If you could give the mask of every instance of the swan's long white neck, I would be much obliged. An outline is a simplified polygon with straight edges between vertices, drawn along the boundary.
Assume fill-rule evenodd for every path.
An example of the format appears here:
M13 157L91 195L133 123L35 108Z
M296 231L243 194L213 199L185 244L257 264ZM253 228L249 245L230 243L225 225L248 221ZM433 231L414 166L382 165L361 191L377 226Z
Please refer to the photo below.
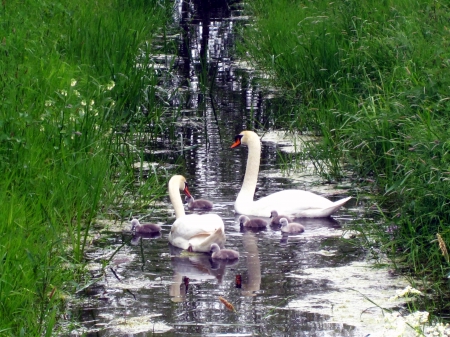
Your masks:
M259 137L253 133L249 137L245 137L245 143L248 147L248 156L247 160L246 171L241 189L238 195L236 202L252 202L254 196L257 183L260 162L261 150L261 146Z
M180 192L181 176L175 176L170 179L168 187L169 192L169 196L175 212L176 219L177 219L185 215L185 212Z

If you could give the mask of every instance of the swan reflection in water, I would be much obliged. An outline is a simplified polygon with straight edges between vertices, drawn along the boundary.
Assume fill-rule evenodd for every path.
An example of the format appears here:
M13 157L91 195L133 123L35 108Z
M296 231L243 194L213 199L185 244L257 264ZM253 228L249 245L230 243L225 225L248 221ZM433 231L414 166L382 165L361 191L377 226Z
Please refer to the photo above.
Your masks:
M239 268L246 269L242 278L240 273L236 273L236 286L241 289L242 296L256 296L261 289L261 266L258 245L258 232L247 230L242 233L242 245L241 258L235 261L221 260L212 260L209 254L203 253L182 253L182 250L169 244L173 271L173 281L170 287L169 292L173 302L184 302L189 288L189 283L193 280L197 281L210 280L218 283L222 283L226 268L239 264ZM310 231L315 231L335 229L341 228L339 222L332 218L309 218L307 219L299 219L298 222L302 223L305 227L305 233L296 235L288 234L283 234L281 240L282 244L288 244L288 237L293 239L292 243L296 243L297 238L305 239L304 234Z
M169 244L171 256L171 261L173 269L173 280L169 290L169 294L173 302L181 302L185 300L191 280L201 281L208 280L216 281L221 284L227 267L234 265L239 261L216 260L212 260L209 254L203 253L188 253Z
M245 256L245 261L247 272L246 282L242 281L241 289L242 288L241 294L244 296L255 296L260 289L261 283L261 269L259 253L257 243L258 240L255 233L251 231L246 231L242 236L242 240L244 251L242 255Z

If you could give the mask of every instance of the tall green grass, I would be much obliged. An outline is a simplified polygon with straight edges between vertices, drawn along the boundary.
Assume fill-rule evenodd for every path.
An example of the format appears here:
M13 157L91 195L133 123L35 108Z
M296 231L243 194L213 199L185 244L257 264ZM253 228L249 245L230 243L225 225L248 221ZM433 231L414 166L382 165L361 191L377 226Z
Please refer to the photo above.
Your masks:
M170 7L159 1L66 1L25 0L21 1L4 1L0 6L0 173L0 332L1 336L26 336L51 335L61 313L61 300L76 289L77 283L84 282L82 265L87 242L87 234L93 221L114 203L125 202L122 196L134 186L134 173L129 164L138 157L135 151L125 151L119 147L124 141L121 126L135 120L136 113L143 106L149 111L145 123L159 124L162 111L152 92L156 80L151 67L137 66L137 62L144 63L149 56L152 37L164 26ZM154 176L138 187L148 195L160 195L163 182Z
M256 63L272 76L273 82L284 89L284 99L288 102L275 118L278 123L293 129L313 131L323 137L320 145L309 149L309 156L328 165L322 172L327 177L341 175L343 169L349 167L360 177L373 183L370 187L376 191L378 200L386 211L386 224L397 229L394 235L385 235L386 226L378 226L379 234L385 238L383 249L394 259L404 261L398 265L419 279L422 286L442 301L434 303L439 310L449 310L448 298L450 266L440 252L435 236L438 232L450 247L450 187L449 183L450 167L450 125L449 120L450 52L448 35L449 5L436 1L338 1L257 0L251 4L251 12L255 19L254 24L246 29L242 44Z

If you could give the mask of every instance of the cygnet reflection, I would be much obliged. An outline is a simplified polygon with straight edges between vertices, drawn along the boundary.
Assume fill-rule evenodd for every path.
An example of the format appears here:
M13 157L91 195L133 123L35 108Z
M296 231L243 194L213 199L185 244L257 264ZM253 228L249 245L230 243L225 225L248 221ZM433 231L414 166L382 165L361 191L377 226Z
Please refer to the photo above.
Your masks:
M161 237L161 233L159 232L155 233L149 234L143 234L137 233L133 235L131 240L130 243L132 245L138 245L142 240L151 239L155 239Z

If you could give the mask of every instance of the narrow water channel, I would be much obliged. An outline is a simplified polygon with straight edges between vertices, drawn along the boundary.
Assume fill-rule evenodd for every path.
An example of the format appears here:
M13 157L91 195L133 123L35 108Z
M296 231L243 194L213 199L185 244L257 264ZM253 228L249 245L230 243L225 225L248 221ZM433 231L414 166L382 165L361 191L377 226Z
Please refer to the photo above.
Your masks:
M244 176L247 152L245 148L229 149L235 135L244 129L267 129L270 125L270 107L267 96L255 81L259 73L233 57L234 30L237 25L246 24L246 18L241 16L241 4L221 1L208 3L177 1L175 19L183 31L174 38L179 46L179 55L174 63L160 61L168 58L159 57L161 74L160 91L172 108L181 114L177 128L179 139L177 151L148 156L146 160L183 164L170 174L181 174L187 177L192 195L214 201L214 211L224 219L227 238L226 247L239 251L242 257L235 263L213 262L207 254L184 254L168 245L167 236L175 217L168 198L145 220L162 223L162 236L150 238L131 237L127 218L122 225L112 221L99 221L99 235L106 237L89 252L91 274L97 281L82 293L70 316L76 327L69 335L102 336L380 336L384 322L380 307L392 307L400 303L387 301L397 290L406 286L406 282L389 274L388 270L371 268L367 252L360 248L347 226L368 216L363 201L354 198L332 218L300 220L307 227L303 234L284 237L279 230L269 228L258 232L241 232L233 206ZM349 185L324 185L305 162L305 169L294 175L285 176L281 164L293 141L279 132L264 132L261 167L256 198L287 188L307 189L335 200L345 196L356 195ZM111 264L102 271L101 259L120 247L120 251L115 255ZM237 309L230 312L219 299L220 295Z

